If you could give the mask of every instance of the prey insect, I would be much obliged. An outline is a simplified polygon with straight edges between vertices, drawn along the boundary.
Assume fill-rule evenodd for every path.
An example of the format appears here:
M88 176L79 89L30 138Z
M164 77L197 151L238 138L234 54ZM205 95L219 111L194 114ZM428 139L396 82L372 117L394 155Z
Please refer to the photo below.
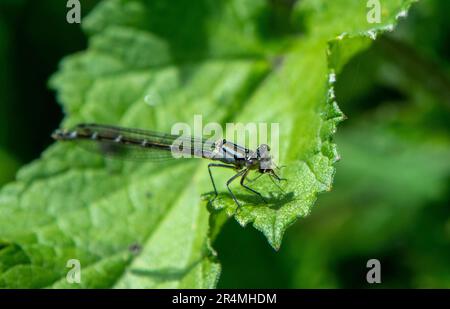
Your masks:
M277 168L270 154L270 147L264 143L260 145L253 151L224 139L213 140L159 133L151 131L96 124L80 124L69 130L56 130L51 136L57 141L76 141L95 145L106 154L126 158L139 158L153 160L157 159L194 157L208 159L214 161L208 165L208 171L215 194L214 199L218 197L218 193L212 172L212 168L221 167L237 171L226 183L227 188L231 196L238 207L242 206L229 186L234 181L240 178L240 185L247 190L257 195L265 202L263 195L245 184L250 171L255 171L263 175L268 175L272 181L280 188L277 183L285 179L279 177L275 171Z

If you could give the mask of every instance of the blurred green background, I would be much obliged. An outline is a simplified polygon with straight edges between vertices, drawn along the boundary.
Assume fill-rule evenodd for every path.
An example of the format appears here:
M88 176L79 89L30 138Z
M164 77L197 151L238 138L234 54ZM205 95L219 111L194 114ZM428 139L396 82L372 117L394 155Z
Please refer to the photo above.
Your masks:
M338 164L333 191L320 196L310 216L300 220L287 231L281 250L274 252L262 234L250 227L243 229L233 219L227 223L214 244L222 264L222 272L219 287L229 288L252 287L316 288L329 287L450 287L450 133L450 21L448 17L450 2L441 0L425 0L414 6L410 15L395 32L376 41L371 48L354 58L339 76L336 93L341 108L348 118L339 128L336 139L342 159ZM59 61L63 56L85 49L86 39L78 25L66 23L65 0L2 0L0 4L0 109L0 186L12 180L18 168L36 158L51 143L50 134L59 124L64 114L47 85L48 77L56 70ZM382 285L369 285L366 281L366 262L373 257L381 261ZM83 0L82 15L86 15L98 1Z

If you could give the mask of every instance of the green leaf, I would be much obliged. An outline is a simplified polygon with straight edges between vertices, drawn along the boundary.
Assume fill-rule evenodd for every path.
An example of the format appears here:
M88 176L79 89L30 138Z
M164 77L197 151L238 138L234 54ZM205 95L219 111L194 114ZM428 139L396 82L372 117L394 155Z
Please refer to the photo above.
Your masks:
M412 1L398 0L383 4L382 24L367 24L365 3L351 0L333 1L301 1L291 9L281 1L237 0L220 2L209 0L197 1L194 7L190 1L131 1L113 0L102 2L82 23L89 36L89 49L66 58L51 82L67 115L62 126L71 126L79 122L109 123L168 132L175 122L193 123L193 115L202 114L204 122L263 122L280 124L280 163L287 166L281 175L289 180L283 184L284 195L267 179L261 178L253 186L270 200L267 205L238 188L234 189L243 206L239 210L228 194L223 193L213 202L209 202L211 187L205 161L158 165L108 161L68 144L55 144L38 160L20 171L16 182L5 187L0 193L0 287L125 287L142 288L191 287L214 287L221 270L210 242L220 229L223 213L234 216L243 225L251 223L264 234L275 249L279 249L285 229L298 218L308 214L319 193L331 189L335 163L339 158L332 136L343 117L335 101L333 86L337 74L352 56L368 46L376 35L393 28L400 13L406 11ZM68 284L66 262L77 258L81 264L81 284ZM230 174L216 172L216 182L223 185Z
M306 27L310 32L301 39L292 43L288 50L283 51L283 67L278 71L273 71L246 104L244 110L235 118L242 122L250 121L255 118L255 111L261 111L257 119L269 122L279 122L281 126L281 163L288 165L282 176L290 180L283 188L288 194L281 198L276 194L269 207L259 204L254 204L257 199L252 200L239 210L231 199L225 195L225 201L219 201L214 204L215 209L225 209L228 215L234 214L239 223L244 226L250 222L267 237L270 244L276 249L280 247L284 230L298 218L307 215L315 201L318 193L330 190L334 173L333 165L339 158L332 136L343 117L337 106L334 93L334 83L336 76L348 60L354 55L370 45L371 41L378 35L386 31L392 31L398 18L404 15L412 1L395 1L383 5L383 22L374 26L367 23L365 3L353 1L302 1L295 11L298 17L306 17ZM255 187L259 192L271 192L275 189L270 187L270 181ZM263 112L266 106L275 106L268 112Z

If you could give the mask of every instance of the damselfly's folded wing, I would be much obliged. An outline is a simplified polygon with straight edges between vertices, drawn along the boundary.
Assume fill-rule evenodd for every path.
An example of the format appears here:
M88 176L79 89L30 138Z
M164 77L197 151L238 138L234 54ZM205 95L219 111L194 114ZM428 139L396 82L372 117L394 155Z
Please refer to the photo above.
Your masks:
M53 133L53 138L57 140L77 142L77 144L86 149L98 153L111 157L127 160L146 160L157 161L178 158L185 158L202 157L204 153L210 153L214 148L214 143L201 138L186 136L180 136L139 129L126 128L114 126L97 124L80 124L70 130L58 130Z

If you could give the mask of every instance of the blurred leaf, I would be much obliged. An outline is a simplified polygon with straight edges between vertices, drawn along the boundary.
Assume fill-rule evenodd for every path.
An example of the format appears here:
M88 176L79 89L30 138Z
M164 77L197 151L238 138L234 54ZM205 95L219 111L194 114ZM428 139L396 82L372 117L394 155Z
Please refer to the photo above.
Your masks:
M169 132L172 124L180 121L192 123L194 115L201 114L204 122L255 122L280 123L280 161L287 166L282 175L290 181L282 187L287 193L281 196L267 179L261 179L255 189L271 195L268 206L236 189L243 206L238 210L228 194L222 194L210 207L214 214L223 210L244 225L250 223L263 232L273 248L280 248L283 231L299 217L307 215L319 192L330 190L334 171L333 165L338 157L332 137L342 116L335 101L333 90L335 76L352 56L368 46L375 36L394 27L397 18L413 1L391 1L383 6L383 22L374 26L366 22L366 3L351 1L303 1L293 8L293 25L304 18L306 33L293 33L289 27L281 27L269 36L264 31L272 18L270 1L199 1L194 8L189 1L129 1L104 1L82 24L90 38L89 50L66 58L52 82L68 115L63 125L70 126L80 121L118 124ZM211 189L204 161L158 166L143 164L110 162L66 144L52 146L41 159L21 170L18 181L4 188L0 196L0 238L3 243L0 253L0 286L41 287L46 286L71 287L65 279L67 259L77 259L82 263L82 287L213 287L218 279L219 267L209 243L209 215L200 195ZM152 99L150 106L143 99L149 95ZM218 184L227 178L217 175ZM217 234L217 226L211 226L213 233Z
M450 28L448 25L448 13L450 10L450 2L437 0L418 1L415 11L414 9L408 18L408 22L401 26L395 34L395 38L401 38L404 43L409 45L414 46L415 52L420 54L424 57L430 59L438 63L442 69L450 73L450 64L448 60L449 50L449 43Z
M444 283L429 285L417 282L411 286L406 278L430 269L424 265L412 267L409 263L419 261L411 255L417 255L418 234L434 243L441 243L433 250L442 250L441 254L430 254L427 248L419 254L437 262L448 257L447 247L450 239L445 234L445 219L438 225L438 220L434 220L436 227L428 229L424 227L424 217L429 215L437 209L444 210L444 205L426 208L428 203L437 203L448 190L448 178L450 174L450 164L447 159L450 155L449 141L440 140L411 139L382 120L368 119L366 123L361 122L342 131L338 139L343 159L339 166L335 190L320 200L320 207L305 225L297 227L297 238L289 238L287 248L298 266L295 281L296 287L354 287L350 282L354 278L360 288L364 286L365 262L370 258L380 258L384 265L396 263L383 271L383 287L444 287ZM342 261L349 261L352 270L341 274L335 270L345 266ZM397 251L396 259L388 261L391 250ZM397 276L391 274L392 270L399 272L403 269L404 273ZM441 230L433 237L427 235L433 230ZM418 128L406 126L412 131Z
M421 128L401 121L403 128L384 117L391 109L379 111L380 116L357 120L341 131L337 139L343 159L337 166L337 175L333 191L319 198L319 207L307 218L295 226L288 234L280 252L275 257L261 247L259 237L248 235L228 226L224 230L227 234L222 234L214 245L220 253L223 270L220 287L225 288L237 287L241 288L260 287L281 288L332 288L369 287L365 280L365 264L370 257L380 259L382 266L382 287L414 287L418 288L435 287L448 287L450 283L446 263L450 257L448 247L450 243L448 203L441 201L449 191L450 164L447 159L450 155L449 140L414 138L417 134L404 135L404 130L420 132ZM277 265L274 269L265 271L268 265ZM244 252L243 256L235 256L235 251ZM395 119L404 119L400 112Z

